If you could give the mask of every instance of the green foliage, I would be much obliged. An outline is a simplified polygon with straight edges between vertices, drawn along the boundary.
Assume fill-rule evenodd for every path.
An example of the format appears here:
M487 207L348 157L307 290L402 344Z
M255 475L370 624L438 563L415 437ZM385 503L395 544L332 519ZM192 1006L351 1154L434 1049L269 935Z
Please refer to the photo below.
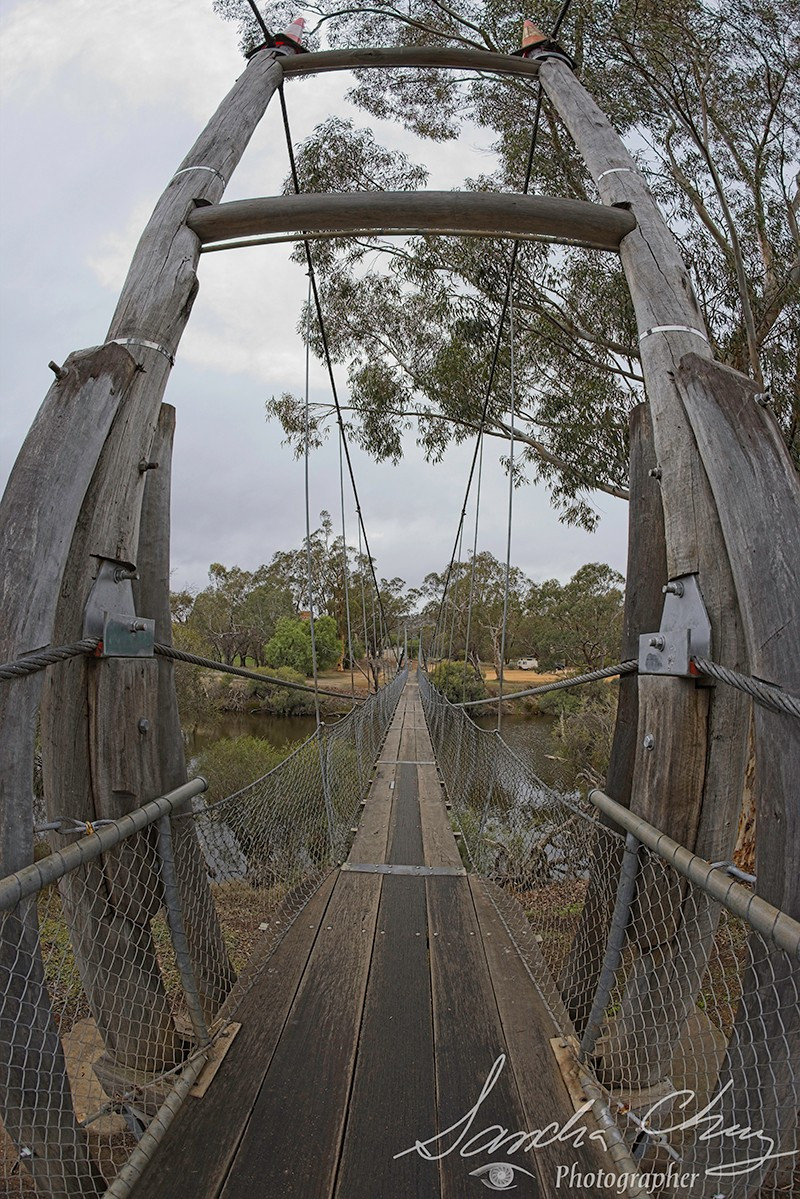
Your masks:
M564 704L554 734L568 770L584 786L604 786L610 758L617 707L618 689L613 683L599 682L581 687L570 695L571 704Z
M200 670L195 666L175 662L174 671L175 684L181 727L185 734L190 730L211 723L219 707L214 698L214 688L211 683L209 672Z
M800 93L794 83L800 64L798 0L681 1L662 7L626 0L573 0L559 37L577 60L580 77L628 142L678 238L717 357L771 387L775 412L795 461L800 463L800 396L797 373L800 308L796 166L800 145ZM350 372L354 436L376 458L397 460L406 428L413 426L430 461L472 433L490 359L507 276L509 248L504 240L420 237L398 244L376 238L327 243L320 253L329 341ZM598 518L587 497L594 487L624 496L627 485L627 417L644 396L633 309L618 258L584 249L525 243L518 246L515 308L518 476L542 480L565 521L592 527ZM350 98L371 118L396 120L427 140L451 139L472 121L494 134L500 164L492 174L464 182L465 188L520 191L538 91L536 82L428 70L362 72ZM454 8L425 0L410 7L389 2L376 8L346 8L320 0L313 7L334 46L456 44L508 53L518 46L524 10L479 0ZM368 130L325 122L297 155L305 187L340 190L413 186L413 163L378 146ZM545 98L532 177L533 192L593 200L597 190L559 120ZM511 401L507 345L502 352L487 422L491 434L506 438ZM284 396L279 414L291 439L300 429L297 403ZM326 136L335 133L335 156L326 156Z
M473 666L462 661L454 661L445 659L438 663L430 675L432 683L447 699L454 703L465 702L485 698L487 693L483 678L477 674Z
M589 563L579 569L566 585L562 585L554 579L533 587L530 599L530 640L544 669L560 668L565 665L583 671L591 670L618 660L621 641L624 577L605 564Z
M246 736L234 738L223 738L202 750L198 757L198 772L210 782L206 797L208 803L214 803L239 791L277 766L292 750L294 746L275 747L262 738Z
M265 655L268 665L276 667L287 666L307 677L313 672L312 633L310 621L285 617L279 620L274 634L265 647ZM318 670L325 670L336 664L341 654L341 646L335 620L328 616L316 617L314 624L314 639Z
M267 684L261 684L251 681L251 692L259 701L260 710L283 716L294 715L306 715L314 712L314 696L309 693ZM304 675L288 666L280 666L269 671L272 676L296 683L305 683L306 679Z

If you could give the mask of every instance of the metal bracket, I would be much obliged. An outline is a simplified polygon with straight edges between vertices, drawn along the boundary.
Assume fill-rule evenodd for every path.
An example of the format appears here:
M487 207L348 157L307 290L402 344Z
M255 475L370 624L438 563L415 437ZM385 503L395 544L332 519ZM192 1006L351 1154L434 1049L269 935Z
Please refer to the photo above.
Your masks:
M118 560L100 558L100 566L86 605L84 616L83 637L102 641L101 657L152 657L154 653L155 621L136 616L131 580L138 578L134 564Z
M660 629L657 633L644 634L639 637L639 673L697 678L697 673L691 666L692 657L711 657L711 626L696 575L690 574L672 580L662 588L665 597Z

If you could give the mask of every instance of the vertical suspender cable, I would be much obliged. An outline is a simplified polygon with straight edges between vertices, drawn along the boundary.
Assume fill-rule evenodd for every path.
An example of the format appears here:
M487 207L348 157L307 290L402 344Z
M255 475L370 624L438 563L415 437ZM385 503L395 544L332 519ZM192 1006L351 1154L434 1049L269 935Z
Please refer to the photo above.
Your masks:
M509 306L511 291L520 242L514 240L511 256L505 292L499 322L493 357L482 409L479 438L481 438L485 427L489 403L496 371L506 314ZM444 588L436 620L437 631L441 621L453 566L461 532L466 515L467 502L471 488L479 450L476 444L469 473L465 497L450 563L447 570ZM528 194L530 187L542 107L542 90L539 84L522 194ZM567 14L571 0L562 0L561 7L554 23L551 37L556 36Z
M370 644L368 636L366 606L366 599L364 581L363 552L362 547L361 527L359 523L358 529L359 549L359 558L361 566L360 574L361 598L364 639L364 651L366 655L369 674L368 678L368 682L373 679L370 661Z
M478 441L479 445L475 516L475 525L470 576L470 584L468 602L464 668L462 683L462 703L465 699L467 666L469 659L469 645L471 636L472 612L474 599L475 569L479 526L482 474L484 436L481 430Z
M379 607L385 624L388 628L372 557L370 553L368 540L359 499L349 447L345 433L344 421L338 395L319 293L309 241L303 242L325 361L345 456L348 468L360 530L363 534L364 543ZM300 195L300 186L283 86L281 83L278 90L288 154L295 193Z
M305 503L307 580L316 726L316 736L319 758L320 780L326 817L330 856L332 861L335 853L335 832L326 759L326 745L321 723L318 684L318 667L316 649L314 610L313 567L311 548L309 477L310 421L310 361L311 279L309 275L309 291L306 309L305 405L304 416L304 481Z
M453 660L453 647L455 626L457 614L457 588L463 560L463 537L464 527L462 522L459 539L456 562L456 569L455 580L453 584L453 598L451 602L452 612L451 616L450 635L448 647L448 660Z
M512 297L509 314L510 364L510 397L511 403L509 469L509 485L507 539L500 654L499 694L497 716L497 733L501 733L502 723L502 710L509 597L514 481L515 417L516 396L515 375L515 349L514 310Z
M347 643L350 668L351 696L355 697L354 666L354 660L352 638L351 615L349 593L349 571L348 567L345 510L342 436L340 430L339 443L339 472L342 530L342 557L347 635Z
M311 551L309 477L310 413L310 361L311 283L309 276L309 291L307 304L306 325L304 433L304 477L307 579L309 613L316 724L318 731L321 723L318 688L318 675L315 633L312 556Z

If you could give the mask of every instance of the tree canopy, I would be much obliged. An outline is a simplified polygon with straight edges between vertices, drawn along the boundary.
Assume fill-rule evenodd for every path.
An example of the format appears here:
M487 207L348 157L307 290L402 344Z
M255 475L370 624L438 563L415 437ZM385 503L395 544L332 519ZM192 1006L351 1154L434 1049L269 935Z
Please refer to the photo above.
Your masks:
M578 73L627 142L654 190L687 262L717 356L771 391L772 405L795 462L800 463L800 252L798 160L800 149L800 94L794 83L800 63L799 0L732 0L723 7L709 0L680 0L669 6L623 0L573 0L559 37L576 60ZM349 373L351 434L376 458L397 460L412 428L430 460L438 460L449 444L472 436L479 421L509 265L510 245L499 239L414 237L398 243L379 238L317 243L312 253L320 278L329 344ZM588 496L594 488L624 497L627 483L627 419L630 408L644 397L632 308L617 257L580 249L520 242L514 286L516 391L515 408L520 476L542 480L562 518L591 528L596 518ZM521 190L538 91L536 80L471 76L444 71L358 71L350 97L367 115L394 119L422 138L442 142L475 123L494 134L498 165L491 174L463 181L467 189ZM402 6L343 7L323 1L309 7L332 46L454 43L508 53L517 47L524 12L491 1L470 0L455 7L433 0ZM380 147L371 132L335 117L323 122L297 155L304 190L412 189L423 185L426 173L406 155ZM532 191L595 200L597 192L563 127L545 99L533 165ZM487 434L503 443L509 436L511 405L508 342L506 337L488 413ZM285 395L268 403L292 439L301 429L297 400ZM223 15L244 17L244 38L254 38L250 8L237 0L215 0ZM285 24L290 10L267 4L261 8L272 29ZM331 412L318 405L313 429L319 437ZM319 330L313 325L313 349L321 353ZM534 14L546 30L546 14Z

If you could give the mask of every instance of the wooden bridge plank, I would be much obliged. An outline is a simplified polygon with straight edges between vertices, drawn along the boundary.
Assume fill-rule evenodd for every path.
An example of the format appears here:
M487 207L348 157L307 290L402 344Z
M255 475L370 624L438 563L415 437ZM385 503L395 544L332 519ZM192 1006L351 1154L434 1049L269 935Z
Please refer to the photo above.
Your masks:
M417 770L419 794L419 802L425 865L456 867L463 865L445 806L444 794L438 775L436 766L418 765Z
M382 876L344 873L339 876L312 954L222 1193L223 1199L239 1199L257 1194L260 1199L323 1198L332 1195L344 1127L376 923Z
M378 766L375 778L372 782L347 861L354 863L386 863L389 841L389 830L394 799L393 777L394 767Z
M175 1117L156 1155L142 1176L135 1193L137 1199L217 1199L245 1129L252 1108L285 1023L292 1002L326 911L337 875L329 876L301 913L238 1008L234 1018L243 1025L204 1098L188 1098Z
M508 1052L467 878L439 876L425 880L427 889L439 1126L443 1131L460 1122L478 1100L495 1061ZM525 1130L525 1116L514 1076L506 1063L493 1089L480 1108L469 1136L497 1123L511 1132ZM463 1158L457 1149L440 1160L442 1199L475 1199L476 1182L470 1172L493 1161L505 1161L506 1157L482 1154ZM539 1192L533 1181L520 1175L520 1196L535 1196ZM436 1134L437 1129L420 1127L418 1136L423 1142ZM440 1152L458 1136L453 1132L441 1148L431 1147L431 1153Z
M387 876L383 883L376 940L366 1000L342 1159L335 1192L338 1199L367 1199L414 1196L418 1199L439 1199L439 1171L414 1153L395 1160L393 1156L411 1145L424 1130L436 1126L436 1105L425 885L422 878Z
M519 954L514 947L480 880L472 877L470 883L483 945L510 1059L523 1104L527 1130L544 1128L554 1121L562 1126L575 1114L569 1093L549 1043L550 1038L566 1031L563 1025L558 1027L531 979ZM541 1194L549 1199L558 1199L564 1192L556 1187L557 1167L578 1162L582 1171L613 1171L613 1162L596 1140L577 1148L570 1142L545 1145L521 1158L526 1169L534 1157L541 1185ZM590 1112L579 1123L588 1130L586 1136L598 1129Z
M388 862L395 864L417 865L423 863L423 846L416 772L416 766L410 763L400 763L396 768L396 774Z

